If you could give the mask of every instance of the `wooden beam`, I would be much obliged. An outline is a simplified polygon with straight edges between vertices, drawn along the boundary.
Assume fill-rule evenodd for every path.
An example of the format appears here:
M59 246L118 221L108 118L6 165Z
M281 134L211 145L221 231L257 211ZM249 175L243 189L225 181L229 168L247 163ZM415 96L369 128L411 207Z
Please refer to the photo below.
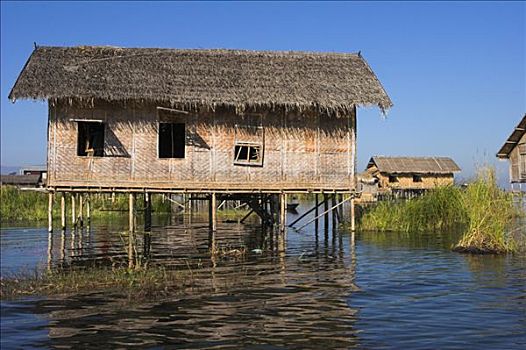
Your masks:
M342 205L346 202L350 200L351 200L352 197L348 197L350 198L345 199L341 202L330 208L326 210L318 216L315 218L311 220L299 228L297 229L300 230L305 227L312 222L318 218L324 215L326 215L331 211L337 208Z

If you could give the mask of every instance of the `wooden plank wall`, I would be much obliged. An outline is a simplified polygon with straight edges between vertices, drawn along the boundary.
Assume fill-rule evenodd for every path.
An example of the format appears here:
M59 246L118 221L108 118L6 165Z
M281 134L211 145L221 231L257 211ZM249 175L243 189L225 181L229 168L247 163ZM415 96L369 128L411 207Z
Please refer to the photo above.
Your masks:
M329 118L325 116L288 114L263 113L240 116L232 112L169 113L159 111L156 105L126 106L100 103L92 107L58 103L49 105L48 158L49 175L48 186L53 187L141 188L180 189L264 190L268 189L297 190L352 190L354 167L351 143L350 118ZM253 140L260 136L240 133L235 125L260 125L264 134L264 159L262 167L233 165L235 138ZM77 122L73 119L103 120L105 124L105 157L77 157ZM186 127L185 159L158 159L158 121L184 122Z

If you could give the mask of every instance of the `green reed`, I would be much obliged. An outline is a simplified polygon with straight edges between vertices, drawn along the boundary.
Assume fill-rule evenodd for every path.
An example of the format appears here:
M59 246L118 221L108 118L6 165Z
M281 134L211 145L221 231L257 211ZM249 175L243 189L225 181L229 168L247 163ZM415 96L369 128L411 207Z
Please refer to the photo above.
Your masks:
M366 230L413 232L444 230L456 228L463 228L464 234L458 244L454 246L454 250L463 252L486 253L497 253L510 252L516 250L516 241L513 235L508 234L514 218L520 215L513 203L512 195L498 188L496 183L495 172L492 168L479 169L477 177L463 189L452 186L443 187L435 189L418 198L399 202L381 202L367 210L362 217L359 224L361 229Z
M408 200L395 202L391 201L386 201L380 202L375 206L365 212L359 223L361 229L366 230L394 231L409 232L451 229L467 222L465 213L462 209L461 190L452 186L448 186L435 189L420 197Z
M501 253L516 251L516 242L513 235L507 234L514 217L518 216L518 211L514 205L512 195L498 188L494 169L490 168L486 168L480 170L476 179L468 185L462 196L463 208L468 219L468 223L466 231L460 240L454 248L454 250L464 252L489 253Z

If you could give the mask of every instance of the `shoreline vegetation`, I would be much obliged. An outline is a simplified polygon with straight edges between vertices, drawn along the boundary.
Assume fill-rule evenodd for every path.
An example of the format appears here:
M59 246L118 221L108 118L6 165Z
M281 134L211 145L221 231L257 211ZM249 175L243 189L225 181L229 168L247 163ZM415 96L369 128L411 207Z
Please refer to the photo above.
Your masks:
M452 186L441 187L433 190L418 198L397 202L381 202L371 208L367 208L359 223L359 229L364 230L415 232L461 229L464 233L458 243L452 247L453 251L465 253L486 254L499 254L516 252L524 237L513 233L512 224L522 215L519 209L514 206L512 194L504 191L497 186L494 168L485 168L479 170L476 178L464 188Z
M13 186L2 185L0 189L0 224L14 224L28 222L46 222L48 217L48 198L45 193L36 191L21 190ZM129 204L127 196L121 195L115 195L113 199L109 194L94 194L90 196L90 203L92 210L91 219L106 218L123 214L128 212L129 208ZM160 214L170 214L172 204L170 200L162 197L162 195L154 195L152 198L152 212ZM243 216L249 211L245 208L234 209L232 208L224 208L218 211L218 216L227 219L234 219L240 216ZM56 197L53 209L53 221L60 220L60 205L56 205L60 200ZM66 203L68 214L70 209L71 197L67 194ZM141 210L141 208L136 208L136 210Z

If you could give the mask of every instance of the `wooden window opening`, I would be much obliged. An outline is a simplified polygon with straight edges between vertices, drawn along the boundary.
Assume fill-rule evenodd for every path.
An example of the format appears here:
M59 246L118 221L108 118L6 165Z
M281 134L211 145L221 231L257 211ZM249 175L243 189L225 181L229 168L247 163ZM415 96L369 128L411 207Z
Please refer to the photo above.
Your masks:
M234 147L233 152L234 156L233 165L250 166L263 166L264 150L264 129L262 125L262 115L247 115L244 120L245 124L243 125L235 124Z
M423 182L422 177L421 175L413 175L413 182L418 183L419 183Z
M101 122L97 121L92 122L90 121L78 121L77 156L85 156L104 157L104 146L105 124Z
M398 183L398 177L394 175L389 175L389 183Z
M185 123L162 123L162 121L159 125L159 135L158 150L159 158L185 158Z
M263 161L262 152L262 145L255 143L248 143L238 142L235 144L234 151L235 155L234 160L234 164L239 165L250 165L261 166Z

